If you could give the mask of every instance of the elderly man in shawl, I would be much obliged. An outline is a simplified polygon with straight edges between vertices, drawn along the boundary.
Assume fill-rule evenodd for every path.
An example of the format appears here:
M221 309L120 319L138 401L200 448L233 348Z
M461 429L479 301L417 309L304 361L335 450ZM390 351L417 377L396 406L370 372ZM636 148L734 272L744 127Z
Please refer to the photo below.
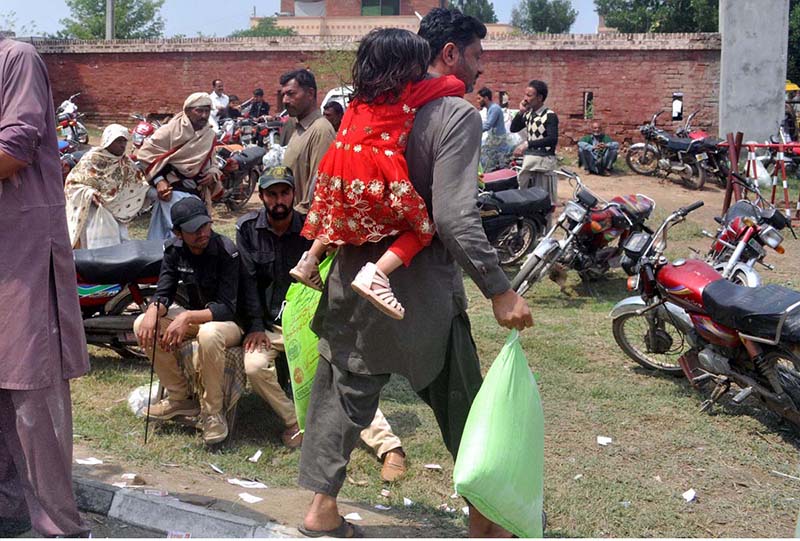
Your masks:
M85 154L67 176L65 187L67 222L72 248L95 248L87 240L87 225L97 218L101 208L110 213L116 223L111 224L111 233L116 236L115 242L109 242L105 244L117 244L128 239L127 225L141 209L146 198L148 186L130 158L125 155L126 146L130 136L128 129L120 124L110 124L103 132L101 146L93 148Z
M211 99L207 93L199 92L190 95L183 104L183 111L155 132L142 146L137 157L148 181L157 190L157 199L153 209L148 236L149 240L166 239L171 235L172 227L170 212L171 206L181 199L193 196L205 201L210 214L212 198L222 192L220 180L222 173L215 165L213 158L216 137L209 124L209 117L211 110Z

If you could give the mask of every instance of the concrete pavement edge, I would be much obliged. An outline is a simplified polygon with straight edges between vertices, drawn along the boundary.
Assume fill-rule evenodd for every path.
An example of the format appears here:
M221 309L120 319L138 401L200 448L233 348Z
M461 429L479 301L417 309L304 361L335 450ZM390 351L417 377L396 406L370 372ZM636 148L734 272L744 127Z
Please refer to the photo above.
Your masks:
M300 533L295 529L272 522L260 522L233 514L181 502L174 498L150 495L126 488L120 488L90 479L74 477L73 484L79 510L112 517L133 525L167 533L171 531L189 532L192 537L259 538L291 538L302 537Z

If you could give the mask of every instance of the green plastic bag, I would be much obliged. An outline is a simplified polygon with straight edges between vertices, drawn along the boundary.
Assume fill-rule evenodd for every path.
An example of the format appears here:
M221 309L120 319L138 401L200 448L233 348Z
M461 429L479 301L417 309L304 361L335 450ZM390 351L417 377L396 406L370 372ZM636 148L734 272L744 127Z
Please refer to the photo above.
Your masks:
M282 315L283 333L285 349L290 375L296 413L300 429L304 430L306 417L313 380L316 372L318 359L318 336L309 328L316 310L322 293L299 283L294 283L289 288L285 299L286 303ZM327 276L334 256L329 256L320 264L319 271L324 282Z
M519 537L542 537L542 513L544 446L544 424L542 407L537 385L519 341L519 332L512 331L490 369L471 407L462 437L453 475L456 491L473 505L486 517Z

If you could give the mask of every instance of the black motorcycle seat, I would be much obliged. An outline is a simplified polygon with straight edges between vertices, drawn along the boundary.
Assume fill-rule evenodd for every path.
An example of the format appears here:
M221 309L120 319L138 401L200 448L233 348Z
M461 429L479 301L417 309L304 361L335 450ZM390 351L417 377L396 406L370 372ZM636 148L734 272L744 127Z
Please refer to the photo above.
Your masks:
M668 136L668 141L667 145L669 149L677 151L685 151L689 150L692 145L697 143L697 141L691 139L685 138L680 138Z
M536 214L545 214L549 213L552 207L549 195L546 191L540 188L532 188L500 191L492 194L492 199L496 204L501 214L511 214L523 216L530 216Z
M484 174L483 178L484 186L486 190L495 192L519 188L516 170L510 169L502 169Z
M116 284L132 282L139 278L146 277L155 277L159 275L163 253L163 241L158 240L150 241L141 241L135 240L112 246L94 249L82 249L74 250L74 259L77 272L83 280L96 284Z
M260 163L265 155L266 151L263 147L256 146L252 146L244 149L233 156L239 164L240 169L248 169Z
M707 285L703 290L702 297L705 307L714 321L749 335L774 339L781 316L793 304L800 302L800 293L784 287L773 285L754 287L741 286L724 279L720 279ZM795 343L800 341L800 306L790 312L781 331L781 339Z

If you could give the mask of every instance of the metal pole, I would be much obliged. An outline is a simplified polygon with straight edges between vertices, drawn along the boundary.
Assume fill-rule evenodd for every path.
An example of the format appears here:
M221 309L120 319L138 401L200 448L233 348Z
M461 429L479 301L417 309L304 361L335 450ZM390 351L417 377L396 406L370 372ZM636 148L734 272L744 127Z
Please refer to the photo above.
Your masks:
M106 40L110 40L115 39L114 24L114 0L106 0L106 14L105 37Z

